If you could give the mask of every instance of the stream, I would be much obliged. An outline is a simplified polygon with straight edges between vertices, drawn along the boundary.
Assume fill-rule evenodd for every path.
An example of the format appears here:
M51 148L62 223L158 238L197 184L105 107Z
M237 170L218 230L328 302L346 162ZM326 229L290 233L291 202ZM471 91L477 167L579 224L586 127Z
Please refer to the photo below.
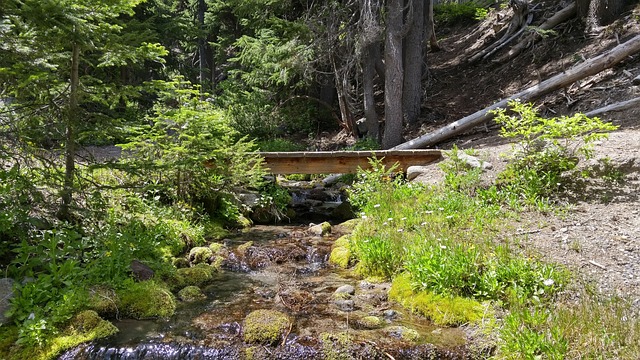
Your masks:
M190 303L181 303L171 319L138 320L124 319L112 321L120 330L115 336L74 348L60 356L60 360L173 359L387 359L452 359L465 358L465 332L459 328L441 328L386 300L390 283L374 283L358 278L349 271L337 268L327 263L333 242L347 231L341 225L334 225L330 234L322 236L310 234L308 225L258 225L222 240L230 254L212 283L202 289L207 299ZM246 344L243 339L243 326L245 318L252 310L273 309L286 314L293 323L279 342L270 346ZM375 317L380 322L372 325L362 319ZM237 247L250 241L254 244L240 251ZM336 290L346 293L336 297Z

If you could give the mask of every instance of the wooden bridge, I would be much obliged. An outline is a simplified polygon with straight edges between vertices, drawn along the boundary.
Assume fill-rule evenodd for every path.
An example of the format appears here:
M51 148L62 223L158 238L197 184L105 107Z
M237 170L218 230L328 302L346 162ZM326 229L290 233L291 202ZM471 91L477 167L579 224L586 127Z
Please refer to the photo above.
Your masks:
M429 150L387 150L365 151L331 151L309 152L263 152L259 153L265 160L265 166L268 172L275 174L321 174L344 173L355 173L359 167L365 169L370 167L368 159L374 157L381 160L389 169L395 163L399 164L398 170L406 171L409 166L418 165L424 165L441 159L442 155L440 150L427 149Z

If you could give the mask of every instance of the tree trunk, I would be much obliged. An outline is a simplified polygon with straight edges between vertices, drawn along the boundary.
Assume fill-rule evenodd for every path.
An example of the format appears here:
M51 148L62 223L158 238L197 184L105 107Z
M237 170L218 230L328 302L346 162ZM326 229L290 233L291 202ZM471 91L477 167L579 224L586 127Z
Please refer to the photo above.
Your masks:
M617 64L632 55L640 51L640 35L637 36L605 53L587 61L508 98L502 100L489 107L454 122L438 130L394 147L395 150L400 150L422 148L434 145L442 141L483 123L493 118L495 116L489 111L506 107L509 101L517 99L524 101L530 101L562 88L573 83L578 80L594 75Z
M348 100L348 77L346 73L337 68L335 58L332 58L332 62L335 79L335 84L338 100L341 117L342 125L349 134L355 137L359 137L358 128L351 112Z
M607 25L617 19L624 9L625 4L625 0L578 0L576 1L578 16L584 19L587 25L587 32L597 27Z
M410 7L414 13L408 17L412 20L409 26L409 30L405 39L404 52L404 73L403 96L402 100L405 119L407 124L414 124L418 119L422 102L422 83L423 57L423 46L425 30L424 27L424 0L408 0L413 4Z
M72 46L71 70L70 79L70 90L68 112L66 117L65 130L65 150L64 154L65 162L65 169L62 193L61 194L61 207L59 210L58 217L63 220L70 220L70 209L73 197L74 188L75 166L75 126L78 113L78 98L80 48L79 44L75 43Z
M378 115L376 111L376 105L374 93L374 79L376 74L375 65L376 60L375 55L376 51L379 54L374 48L379 44L375 43L366 47L363 62L363 88L364 114L366 119L367 131L367 136L379 142L379 122Z
M403 0L387 0L387 26L385 44L385 129L383 137L383 148L387 149L402 143L403 118L402 104L403 84L402 28L403 28Z
M426 2L424 10L425 39L428 43L432 51L436 51L440 50L439 44L438 44L435 32L434 15L433 7L434 5L434 0L425 0ZM424 53L425 55L427 52L427 43L425 40Z
M205 14L207 6L205 0L198 0L197 13L197 17L199 30L198 41L198 57L199 81L201 88L202 92L206 91L206 83L208 79L207 70L207 48L206 35L204 27L204 22Z

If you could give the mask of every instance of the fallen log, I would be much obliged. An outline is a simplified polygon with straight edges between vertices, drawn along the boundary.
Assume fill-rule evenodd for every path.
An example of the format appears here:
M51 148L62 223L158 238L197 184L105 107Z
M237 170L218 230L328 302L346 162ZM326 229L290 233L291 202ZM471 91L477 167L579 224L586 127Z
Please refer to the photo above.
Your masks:
M634 107L640 105L640 97L632 99L612 104L593 110L589 112L585 113L586 116L591 117L599 115L604 113L623 110Z
M401 150L422 148L432 146L442 141L483 123L493 118L492 110L507 107L508 102L512 100L531 101L573 83L578 80L594 75L617 64L640 50L640 34L626 42L617 46L609 51L590 59L525 90L498 102L486 108L432 132L396 146L392 150Z

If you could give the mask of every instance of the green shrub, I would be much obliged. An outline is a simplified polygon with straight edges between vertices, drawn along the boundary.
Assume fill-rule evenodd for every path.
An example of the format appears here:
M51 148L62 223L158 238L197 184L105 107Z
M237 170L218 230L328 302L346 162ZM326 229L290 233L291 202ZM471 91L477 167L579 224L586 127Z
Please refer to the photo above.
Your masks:
M488 11L480 3L473 1L468 1L466 2L447 2L435 5L434 6L434 21L440 26L449 26L459 24L469 24L486 18Z
M170 200L197 204L216 199L221 192L227 191L239 186L256 186L262 181L263 171L261 167L261 159L250 154L256 145L240 137L225 112L216 107L211 101L203 100L204 96L197 87L179 77L173 81L157 83L161 88L159 99L147 119L152 126L147 125L131 130L137 134L129 143L120 145L126 150L128 170L137 175L141 175L140 182L150 190L159 191L169 196Z
M580 159L590 159L593 155L593 142L607 138L606 132L615 130L617 127L609 123L604 123L598 118L590 118L580 113L574 115L549 118L540 118L531 104L524 104L517 101L510 101L509 106L516 115L508 115L505 109L495 110L496 120L501 126L501 136L508 138L515 138L520 141L514 151L515 157L501 175L497 184L510 194L521 194L526 205L536 205L548 201L549 197L571 181L573 175L579 175L574 171Z

